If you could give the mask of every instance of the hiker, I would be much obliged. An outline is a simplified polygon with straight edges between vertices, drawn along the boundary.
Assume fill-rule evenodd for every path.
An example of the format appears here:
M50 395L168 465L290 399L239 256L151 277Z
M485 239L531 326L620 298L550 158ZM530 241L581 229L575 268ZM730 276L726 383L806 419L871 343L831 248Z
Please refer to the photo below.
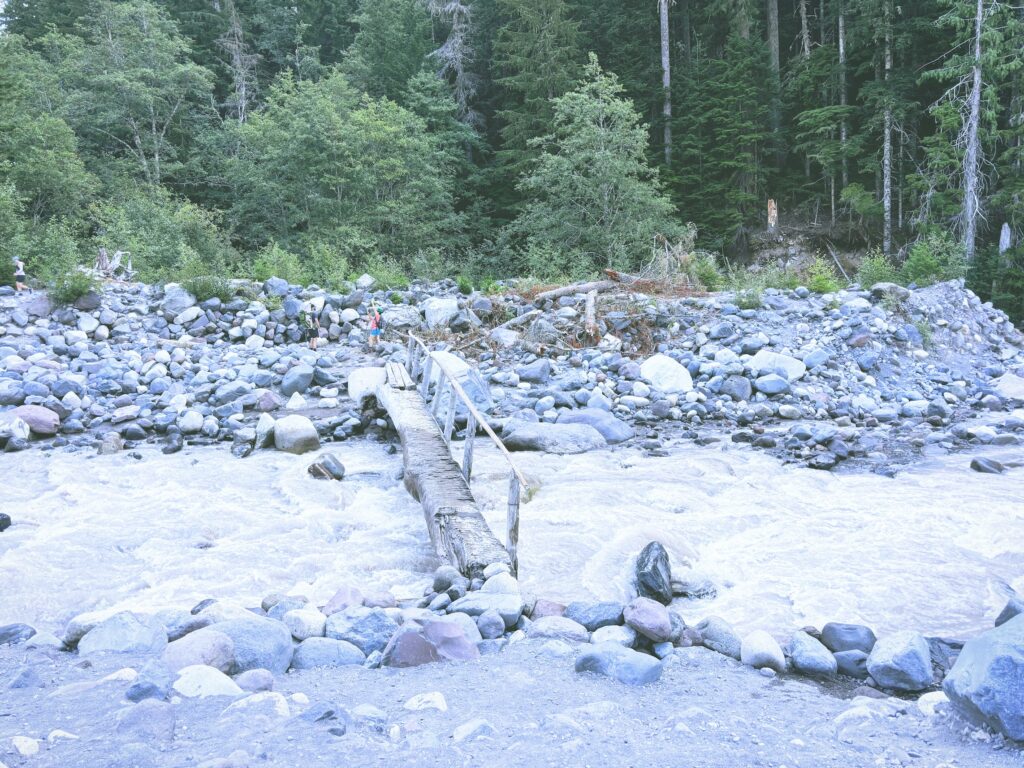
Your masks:
M28 289L24 262L18 257L14 257L14 269L15 291L20 292Z
M321 325L320 324L319 313L316 309L314 303L311 301L303 305L302 313L306 339L308 340L310 349L316 351L319 339Z
M375 301L372 301L368 313L367 320L369 328L369 346L370 350L375 350L379 343L381 334L382 320L381 312Z

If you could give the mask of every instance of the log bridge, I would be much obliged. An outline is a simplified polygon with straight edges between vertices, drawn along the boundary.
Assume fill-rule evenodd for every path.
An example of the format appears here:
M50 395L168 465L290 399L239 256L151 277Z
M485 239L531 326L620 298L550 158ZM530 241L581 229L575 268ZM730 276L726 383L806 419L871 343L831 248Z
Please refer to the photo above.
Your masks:
M500 438L494 432L455 377L439 359L434 357L422 340L410 333L406 365L390 362L386 364L387 379L376 390L378 402L388 413L401 439L404 464L404 481L407 491L422 504L430 537L439 558L453 565L469 579L482 577L483 570L492 563L505 563L514 575L518 575L519 504L521 491L527 484ZM474 441L479 429L491 439L510 465L506 545L502 546L485 521L470 489L473 464ZM468 418L461 467L452 456L451 440L460 403Z

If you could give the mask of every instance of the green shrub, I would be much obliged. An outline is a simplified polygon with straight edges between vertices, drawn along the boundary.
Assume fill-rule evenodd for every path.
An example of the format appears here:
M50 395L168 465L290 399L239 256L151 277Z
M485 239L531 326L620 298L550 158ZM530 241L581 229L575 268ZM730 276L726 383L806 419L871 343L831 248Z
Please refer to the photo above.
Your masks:
M222 302L229 302L234 296L234 292L229 281L221 276L206 275L195 277L185 280L182 284L198 301L202 302L215 297L219 298Z
M832 266L818 255L811 264L807 271L807 287L812 291L822 294L833 293L841 289L841 284Z
M272 242L257 254L252 263L250 271L253 279L262 282L272 277L277 277L293 284L305 285L309 282L307 273L298 256L280 247L276 242Z
M708 291L717 291L725 284L725 277L720 270L714 253L700 252L694 256L690 266L690 277L698 286Z
M932 345L932 332L930 324L925 320L919 320L914 323L914 325L922 337L922 347L925 349L930 349Z
M78 299L87 294L99 290L99 284L95 277L78 269L72 269L57 278L51 283L49 294L52 301L59 305L70 305L75 303Z
M876 249L868 254L861 263L856 274L857 282L864 288L869 288L877 283L888 282L895 282L899 280L899 272L891 260L880 251Z
M461 275L457 277L457 283L459 292L464 295L470 295L473 291L473 285L470 279L462 275Z
M737 291L735 297L735 302L738 307L742 309L757 309L763 306L762 293L760 287L749 287Z
M399 288L404 289L409 286L409 277L392 257L384 256L376 256L365 263L365 271L376 279L379 285L384 288Z
M920 287L931 285L935 283L965 277L967 269L966 257L962 245L954 241L950 234L932 232L916 242L911 248L907 258L900 271L900 279L905 284L913 283Z
M332 291L341 291L347 289L347 277L350 271L350 265L348 257L339 249L327 243L321 242L315 242L308 250L306 275L322 287Z

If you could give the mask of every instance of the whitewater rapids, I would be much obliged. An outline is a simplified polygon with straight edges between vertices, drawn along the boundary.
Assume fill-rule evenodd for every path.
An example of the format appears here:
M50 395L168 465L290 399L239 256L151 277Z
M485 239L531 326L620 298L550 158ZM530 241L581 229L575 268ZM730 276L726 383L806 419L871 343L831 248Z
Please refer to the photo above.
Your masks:
M766 454L742 448L699 447L682 442L666 457L651 457L630 449L564 457L517 453L517 461L537 487L521 511L520 574L526 592L553 600L628 598L632 558L651 539L664 543L677 573L691 568L717 584L717 598L675 602L688 621L714 614L733 622L741 632L761 627L782 636L795 628L832 621L865 622L881 633L905 628L942 636L965 637L987 628L1006 600L1006 584L1024 593L1024 468L993 476L974 473L965 454L929 459L888 478L873 474L837 474L784 466ZM330 447L349 470L344 482L314 481L305 470L314 457L262 452L240 461L222 447L194 448L167 457L151 447L140 456L31 451L0 456L5 489L0 506L16 523L0 536L0 624L22 622L57 632L71 616L85 611L184 609L209 596L255 606L270 592L302 594L322 603L342 584L390 590L400 599L419 597L436 565L420 509L400 483L401 458L366 438ZM506 471L501 457L478 441L473 488L497 537L504 539ZM1020 447L986 454L1002 460L1024 460Z

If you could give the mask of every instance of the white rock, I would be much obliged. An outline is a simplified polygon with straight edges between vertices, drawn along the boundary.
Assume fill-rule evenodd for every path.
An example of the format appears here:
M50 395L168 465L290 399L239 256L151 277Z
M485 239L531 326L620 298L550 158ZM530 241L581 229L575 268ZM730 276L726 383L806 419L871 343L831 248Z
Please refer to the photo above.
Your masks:
M423 307L427 326L431 329L447 326L451 320L457 316L459 311L458 302L455 297L432 297L423 302Z
M23 757L32 757L40 752L39 740L33 738L22 736L16 736L11 739L14 749Z
M223 711L222 717L231 716L237 714L243 714L247 716L251 714L281 718L286 718L290 716L290 708L286 699L281 693L265 691L249 695L233 703Z
M287 626L292 635L296 640L301 641L313 637L324 637L327 617L318 610L311 608L293 610L286 612L282 618L283 623Z
M468 741L485 736L491 736L495 735L496 731L492 725L486 720L481 718L476 718L465 723L459 726L454 730L452 738L457 743Z
M1008 399L1024 401L1024 377L1018 376L1010 372L1007 372L992 381L992 385L1002 398Z
M382 367L359 367L349 373L348 382L348 396L360 407L366 399L375 395L377 386L386 382L386 370Z
M762 349L755 354L748 363L749 367L758 375L762 375L770 373L777 373L791 382L802 378L806 372L806 366L802 361L790 356Z
M238 696L243 693L242 689L226 675L213 667L202 665L194 665L180 669L178 678L173 685L173 689L187 698L205 698L215 696Z
M762 630L756 630L743 638L741 646L741 663L757 668L768 668L778 672L784 672L786 668L786 660L779 643L769 634Z
M197 433L203 428L204 416L198 411L190 409L180 414L177 420L177 425L183 434L192 434Z
M641 376L656 389L665 394L684 393L693 390L692 377L686 368L675 360L663 354L659 353L647 359L640 367Z
M411 711L420 711L430 709L434 709L443 712L448 711L448 706L445 698L441 692L435 691L413 696L405 702L404 708Z

